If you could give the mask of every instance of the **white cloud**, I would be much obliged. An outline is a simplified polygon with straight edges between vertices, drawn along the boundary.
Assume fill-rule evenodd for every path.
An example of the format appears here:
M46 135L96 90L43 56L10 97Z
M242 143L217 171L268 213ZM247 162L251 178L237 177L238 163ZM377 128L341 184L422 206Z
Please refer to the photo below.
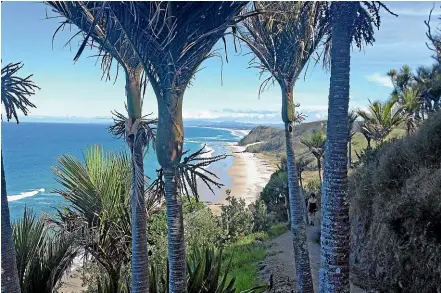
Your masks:
M385 75L380 74L376 72L370 75L367 75L366 78L369 81L380 85L386 87L393 88L393 85L389 77Z

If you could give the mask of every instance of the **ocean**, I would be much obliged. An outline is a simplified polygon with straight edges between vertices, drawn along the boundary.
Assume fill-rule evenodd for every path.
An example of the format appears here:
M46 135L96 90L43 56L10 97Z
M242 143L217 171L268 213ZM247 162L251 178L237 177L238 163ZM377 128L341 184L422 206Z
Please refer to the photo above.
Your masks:
M52 191L60 186L55 180L51 167L56 165L58 157L63 154L70 154L80 159L83 158L84 150L94 145L101 145L105 151L120 151L129 149L123 139L116 139L107 130L108 124L88 123L79 124L71 123L34 123L28 122L20 124L1 122L1 140L6 180L8 198L11 220L21 217L25 207L29 207L38 215L45 213L53 214L54 208L67 204L64 199ZM195 127L184 127L185 135L184 150L190 149L191 153L201 148L205 143L207 148L212 150L211 155L216 155L231 152L225 143L236 142L245 135L246 131L215 128ZM226 172L232 163L232 157L225 159L209 166L210 170L216 170L220 178L222 183L228 186L232 182ZM151 149L144 159L145 173L152 179L156 178L155 170L159 168L156 158L156 154ZM217 201L221 195L202 194L200 200L207 201Z

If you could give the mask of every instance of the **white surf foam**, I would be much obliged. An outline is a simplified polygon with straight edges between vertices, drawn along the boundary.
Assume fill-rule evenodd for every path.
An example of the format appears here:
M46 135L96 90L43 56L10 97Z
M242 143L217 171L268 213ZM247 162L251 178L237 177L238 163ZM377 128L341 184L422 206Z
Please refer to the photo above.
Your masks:
M36 195L41 192L45 192L45 189L43 188L40 189L26 192L19 193L21 194L8 196L7 197L8 202L20 200L24 198L31 197Z
M203 154L199 157L207 158L210 158L214 152L214 149L210 147L207 145L206 144L204 149L203 152L207 152ZM204 144L201 144L201 147L205 145Z
M240 138L241 139L247 135L248 135L251 130L232 129L226 129L228 130L232 133L231 134L235 136Z

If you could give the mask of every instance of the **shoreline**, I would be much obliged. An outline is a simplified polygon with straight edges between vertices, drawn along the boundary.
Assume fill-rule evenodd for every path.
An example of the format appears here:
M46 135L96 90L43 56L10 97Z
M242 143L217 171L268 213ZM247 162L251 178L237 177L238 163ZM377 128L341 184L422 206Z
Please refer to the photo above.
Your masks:
M240 146L235 143L227 143L226 145L231 151L233 158L233 162L226 172L231 180L231 184L222 187L219 191L220 199L214 203L206 203L206 206L211 209L214 215L220 215L222 205L228 204L226 191L231 190L230 196L245 199L246 204L248 205L256 201L260 193L267 183L271 175L275 170L267 159L254 153L244 152L247 146Z

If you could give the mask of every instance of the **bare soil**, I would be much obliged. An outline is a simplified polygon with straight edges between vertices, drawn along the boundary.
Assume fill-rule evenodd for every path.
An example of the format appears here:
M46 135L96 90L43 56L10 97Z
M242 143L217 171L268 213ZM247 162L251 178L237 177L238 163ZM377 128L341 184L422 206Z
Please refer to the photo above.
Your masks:
M268 285L270 282L271 274L273 277L273 288L266 292L277 293L292 293L297 292L296 287L296 272L294 262L294 258L291 232L289 231L280 236L269 241L267 246L268 254L264 261L260 266L259 278ZM319 291L318 282L318 278L320 263L320 248L318 235L320 228L319 226L307 226L308 238L308 245L310 256L310 261L315 293ZM366 293L368 292L351 284L351 293Z

